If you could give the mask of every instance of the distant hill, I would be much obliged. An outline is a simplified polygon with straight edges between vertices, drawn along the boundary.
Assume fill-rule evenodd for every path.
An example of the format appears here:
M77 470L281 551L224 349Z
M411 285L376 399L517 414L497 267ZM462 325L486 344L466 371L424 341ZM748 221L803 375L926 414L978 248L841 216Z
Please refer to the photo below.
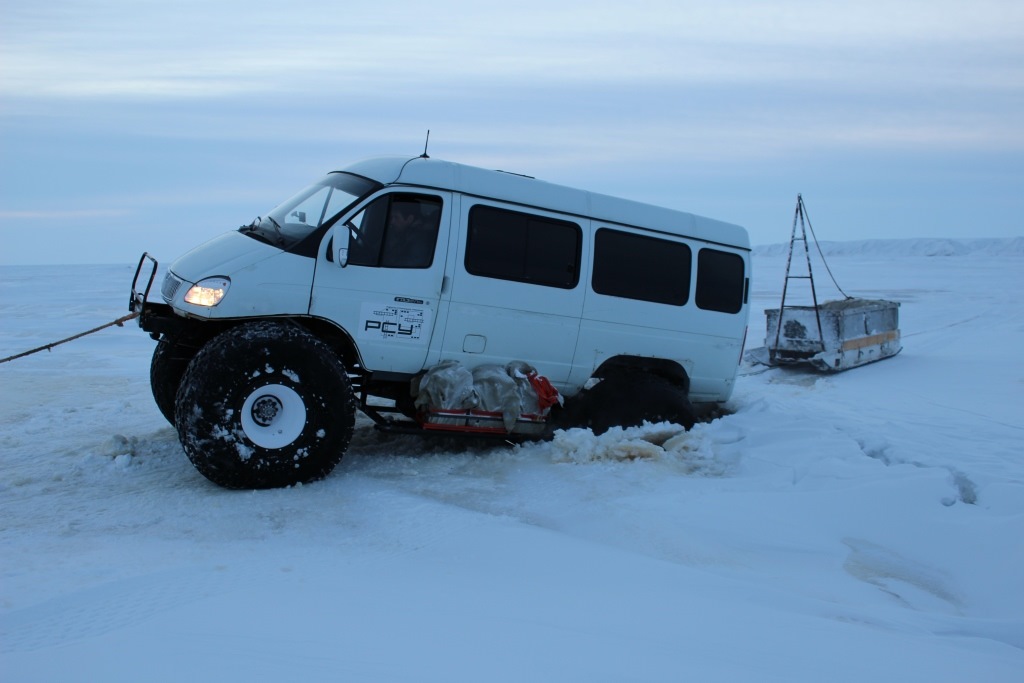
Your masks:
M819 243L822 251L827 256L952 256L975 255L1006 256L1024 256L1024 237L1009 238L950 239L938 238L884 239L849 241L823 241ZM753 255L766 257L784 255L788 252L789 242L756 246L753 250Z

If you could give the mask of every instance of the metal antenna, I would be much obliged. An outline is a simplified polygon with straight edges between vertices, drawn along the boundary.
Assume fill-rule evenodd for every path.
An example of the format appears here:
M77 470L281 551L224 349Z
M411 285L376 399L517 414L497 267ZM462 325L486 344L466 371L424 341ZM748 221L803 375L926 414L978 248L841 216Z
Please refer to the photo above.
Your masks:
M427 130L426 140L423 153L420 158L431 158L428 156L427 149L429 144L429 140L430 130Z

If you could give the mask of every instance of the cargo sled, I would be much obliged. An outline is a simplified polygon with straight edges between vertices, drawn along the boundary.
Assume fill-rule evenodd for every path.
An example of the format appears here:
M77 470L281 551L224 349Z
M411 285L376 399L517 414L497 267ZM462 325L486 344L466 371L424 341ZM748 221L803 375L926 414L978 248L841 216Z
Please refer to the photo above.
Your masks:
M844 299L819 303L814 283L807 237L808 227L817 244L802 198L798 193L780 308L765 310L767 326L765 343L769 365L805 364L826 372L841 371L893 356L901 350L897 302L856 298L846 295L832 277ZM786 305L790 280L807 281L813 305ZM794 244L803 242L807 270L794 275L792 271Z
M788 306L782 309L765 310L767 327L766 341L771 365L807 364L821 371L832 372L840 371L893 356L902 349L898 322L899 302L849 298L841 300L825 302L815 306Z

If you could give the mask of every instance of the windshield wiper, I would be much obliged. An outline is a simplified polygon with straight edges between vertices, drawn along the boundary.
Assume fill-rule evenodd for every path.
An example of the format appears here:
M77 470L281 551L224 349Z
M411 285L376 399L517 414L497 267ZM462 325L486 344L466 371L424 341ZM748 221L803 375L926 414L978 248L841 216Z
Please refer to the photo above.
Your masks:
M272 222L278 234L283 236L280 225L273 217L268 215L268 219Z
M268 215L267 217L272 223L278 236L279 244L283 247L287 242L280 225L272 216Z
M276 246L270 237L265 231L261 229L262 221L262 217L258 217L249 224L238 227L239 232L271 246ZM283 242L283 237L280 236L280 230L277 231L279 235L278 240Z
M249 224L241 226L238 230L244 234L250 235L256 237L269 244L273 244L270 238L261 230L263 218L259 216ZM280 225L273 217L268 215L267 217L274 227L278 244L283 246L287 242Z

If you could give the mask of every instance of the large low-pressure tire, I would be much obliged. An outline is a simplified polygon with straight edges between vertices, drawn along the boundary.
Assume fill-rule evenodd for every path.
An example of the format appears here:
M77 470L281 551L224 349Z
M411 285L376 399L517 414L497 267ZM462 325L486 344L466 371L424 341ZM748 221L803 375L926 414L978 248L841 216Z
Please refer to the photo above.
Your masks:
M684 388L662 376L641 370L615 370L590 389L583 391L569 399L559 421L559 428L583 427L589 428L596 434L601 434L616 426L623 427L637 426L645 422L669 422L681 425L688 430L695 424L694 410Z
M176 426L185 452L198 471L218 485L234 489L257 489L281 487L319 480L331 472L343 456L352 438L356 406L352 386L340 358L326 345L296 325L285 322L260 321L230 329L209 342L191 362L178 390L176 405Z
M171 425L175 425L176 396L180 384L190 362L198 350L195 346L177 338L163 338L157 344L151 360L150 375L151 390L156 404L161 413Z

